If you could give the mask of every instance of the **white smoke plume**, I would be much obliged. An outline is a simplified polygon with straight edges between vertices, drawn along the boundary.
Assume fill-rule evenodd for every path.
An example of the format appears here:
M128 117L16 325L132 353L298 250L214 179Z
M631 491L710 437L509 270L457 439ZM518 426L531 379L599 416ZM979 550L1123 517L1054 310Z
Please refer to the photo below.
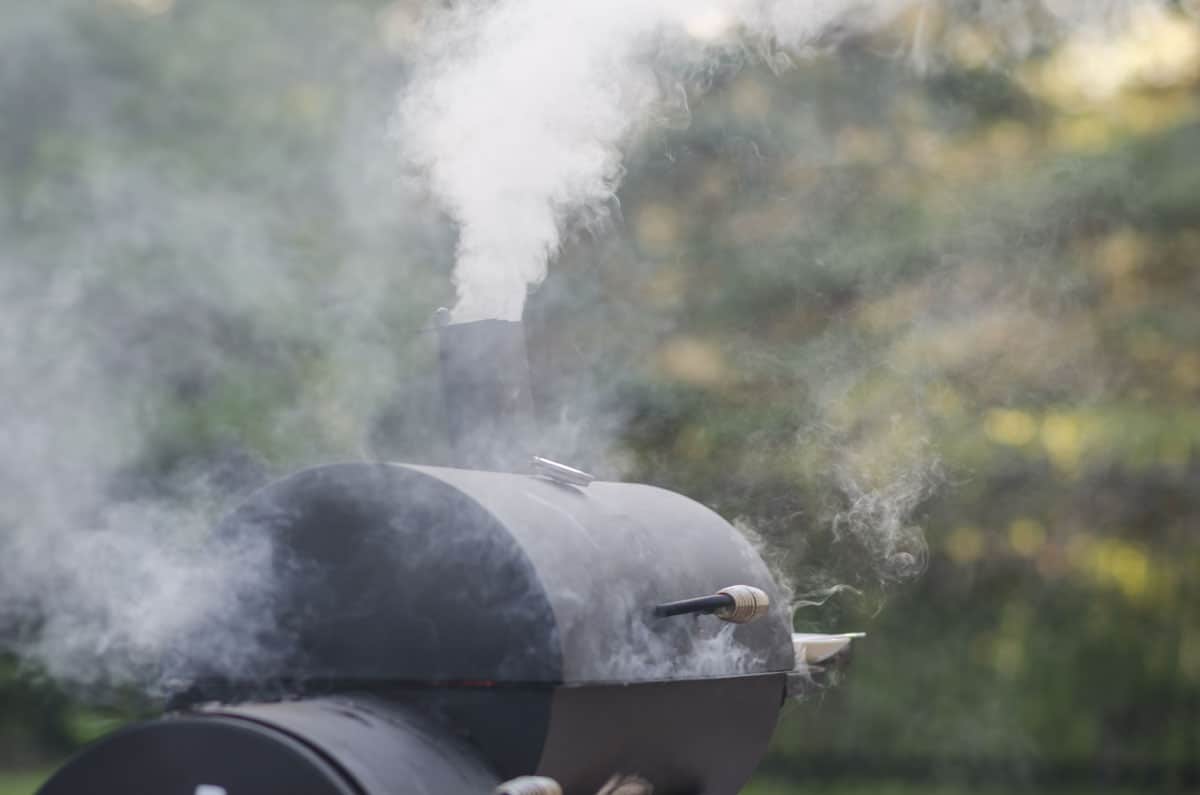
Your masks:
M1148 0L836 0L544 0L467 0L430 16L415 79L403 92L395 132L409 158L427 171L432 190L459 225L455 320L520 319L528 289L541 282L568 226L600 219L610 212L623 173L622 150L628 140L666 114L664 108L685 103L689 88L719 68L732 68L752 57L768 57L773 66L784 67L792 53L877 29L907 15L914 16L912 54L919 63L930 59L928 33L939 19L970 18L1004 36L1016 50L1029 50L1041 36L1120 23L1137 9L1161 6Z
M365 105L374 107L376 144L384 145L386 90L355 57L374 22L370 16L321 18L320 9L308 8L291 32L291 58L231 67L225 56L194 42L174 48L171 79L145 68L147 48L217 29L226 44L240 33L212 23L246 13L237 3L216 3L169 20L169 4L48 0L0 13L0 156L10 179L0 189L0 653L13 653L29 668L90 692L126 685L163 695L204 674L252 677L286 648L269 624L273 554L265 540L212 532L223 513L272 473L263 456L279 457L279 440L291 437L312 446L300 461L350 454L330 444L330 429L354 437L347 415L364 424L394 388L395 341L380 330L389 279L405 279L406 267L392 249L398 236L415 252L422 242L402 224L423 225L419 212L375 224L369 213L352 212L356 228L340 239L342 262L326 269L319 306L309 303L298 268L307 257L295 240L298 218L334 195L352 209L400 203L403 197L366 173L387 156L370 157L368 124L354 126L353 151L327 144L323 161L295 162L282 153L283 134L253 139L232 104L259 109L254 121L268 130L282 111L318 120L322 105L303 59L327 82L353 88L340 101L338 124ZM354 379L341 377L336 396L280 393L266 412L249 408L277 384L290 382L301 339L311 360L360 370ZM169 81L210 80L208 100L200 101ZM338 328L327 340L294 325L299 316L315 327ZM247 439L243 421L253 414L257 439ZM104 56L116 50L130 59L115 65ZM292 90L291 106L267 103ZM373 361L371 377L361 377L364 361ZM234 140L253 145L238 153Z

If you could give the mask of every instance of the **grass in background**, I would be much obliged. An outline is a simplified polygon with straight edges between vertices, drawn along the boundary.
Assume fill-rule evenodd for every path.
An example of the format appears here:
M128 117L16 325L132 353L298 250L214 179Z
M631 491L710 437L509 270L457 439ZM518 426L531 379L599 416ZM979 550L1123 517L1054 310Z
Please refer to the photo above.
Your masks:
M789 782L781 780L756 780L741 795L1018 795L1015 791L999 789L975 790L967 788L932 788L922 785L902 783L872 782L846 783L830 783L826 784ZM0 795L32 795L49 776L49 771L20 773L0 772ZM1081 792L1063 791L1047 793L1023 793L1019 795L1085 795ZM1141 795L1133 790L1113 791L1107 795Z
M758 779L743 791L742 795L887 795L1096 795L1095 791L1086 793L1082 790L1032 791L998 788L944 787L898 782L869 781L820 784L791 782L777 779ZM1143 795L1139 790L1102 790L1107 795Z
M0 772L0 795L32 795L36 790L49 777L50 771L16 773L10 772Z

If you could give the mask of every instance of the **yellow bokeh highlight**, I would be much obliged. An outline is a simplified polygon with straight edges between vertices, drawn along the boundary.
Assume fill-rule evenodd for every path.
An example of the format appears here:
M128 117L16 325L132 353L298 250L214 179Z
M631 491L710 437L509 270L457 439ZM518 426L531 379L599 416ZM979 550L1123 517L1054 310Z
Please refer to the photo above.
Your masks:
M995 44L991 38L977 28L969 26L959 26L949 37L948 43L950 52L956 61L961 65L968 68L978 68L986 65L995 57Z
M1145 550L1136 544L1117 538L1096 539L1083 534L1076 534L1068 544L1068 558L1072 566L1099 583L1116 588L1131 600L1139 600L1146 596L1151 579L1151 562Z
M1081 461L1083 446L1083 437L1082 424L1076 415L1061 413L1051 413L1043 419L1040 432L1041 441L1051 460L1059 469L1069 473L1078 471Z
M979 560L985 551L986 541L984 534L980 529L969 526L962 526L953 530L946 538L944 545L947 555L955 562L961 564L968 564Z
M1062 103L1099 103L1107 101L1123 90L1134 87L1160 89L1188 82L1200 73L1200 28L1179 14L1146 4L1142 6L1121 31L1080 31L1043 64L1031 81L1035 90Z
M1095 260L1106 275L1113 279L1127 278L1139 270L1149 255L1151 244L1144 236L1129 228L1123 228L1106 236L1100 243L1095 252Z
M1092 154L1101 152L1110 147L1115 138L1115 132L1110 124L1099 116L1089 115L1077 117L1067 117L1056 120L1051 131L1050 138L1054 146L1065 151Z
M1014 551L1021 556L1031 558L1036 556L1045 544L1046 538L1046 531L1043 525L1035 519L1027 518L1021 518L1011 524L1008 531L1009 542Z
M997 443L1017 447L1027 445L1036 438L1038 431L1038 425L1033 416L1026 412L1009 409L993 409L988 412L984 421L984 430L988 438Z
M1158 92L1150 95L1139 93L1127 93L1106 107L1110 114L1119 121L1122 126L1134 134L1147 135L1173 127L1195 116L1197 110L1194 98L1188 90L1174 90L1168 93Z
M716 346L691 337L680 336L670 340L660 349L659 359L662 370L673 379L700 386L713 386L725 381L728 371L724 357Z
M1138 598L1144 594L1148 585L1150 568L1147 555L1139 548L1131 544L1115 541L1102 544L1096 559L1096 566L1130 598Z

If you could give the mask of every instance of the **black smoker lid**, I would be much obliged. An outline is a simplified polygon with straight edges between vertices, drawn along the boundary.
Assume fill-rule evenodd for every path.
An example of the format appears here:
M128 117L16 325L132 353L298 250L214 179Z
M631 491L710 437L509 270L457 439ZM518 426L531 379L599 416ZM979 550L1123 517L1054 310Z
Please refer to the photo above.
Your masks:
M293 475L256 493L222 525L225 533L271 533L275 549L274 567L263 579L275 594L276 623L290 651L275 668L280 680L327 681L338 686L357 683L538 684L650 681L731 676L792 670L791 621L782 595L760 557L741 534L712 511L678 494L645 485L596 482L582 489L531 476L396 464L350 463L315 468ZM733 584L753 585L770 593L772 614L750 625L729 625L710 616L654 619L649 610L655 603L706 594Z

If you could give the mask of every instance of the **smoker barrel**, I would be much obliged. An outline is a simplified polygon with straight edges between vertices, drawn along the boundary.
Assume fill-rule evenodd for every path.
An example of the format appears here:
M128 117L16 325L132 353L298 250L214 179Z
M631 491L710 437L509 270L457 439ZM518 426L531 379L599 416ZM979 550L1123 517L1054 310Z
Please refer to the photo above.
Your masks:
M760 557L740 533L712 511L676 493L638 484L596 482L583 489L532 476L395 464L348 463L309 469L258 492L223 524L221 533L270 536L275 553L274 571L263 573L275 590L273 621L292 648L275 667L275 677L286 682L362 686L479 682L542 684L624 683L786 672L794 667L790 619L783 597ZM654 620L651 607L682 595L715 592L735 582L755 587L772 597L770 619L742 625Z
M346 463L306 470L259 491L217 528L226 537L270 538L274 561L262 575L280 650L268 674L254 679L211 678L197 683L174 703L181 714L118 734L83 753L48 784L44 795L146 789L123 787L143 764L157 791L221 795L220 789L171 789L170 782L225 788L226 795L277 790L252 786L278 767L288 766L287 791L324 794L394 792L421 791L487 795L499 782L530 775L553 778L569 793L595 793L615 774L642 776L663 793L733 795L745 784L770 740L795 662L790 616L765 564L741 534L712 511L678 494L645 485L597 482L581 487L538 476L396 464ZM709 619L657 619L652 607L685 595L717 592L735 582L769 595L770 609L760 620L739 624ZM453 770L467 778L448 786Z
M334 464L297 473L254 494L216 530L234 549L267 539L272 556L260 574L262 615L252 617L270 656L234 673L215 658L171 704L172 715L118 732L85 749L45 785L42 795L80 795L97 792L150 792L183 795L416 795L482 795L558 785L568 795L589 795L622 780L627 790L675 795L735 795L765 751L789 686L796 687L796 647L807 656L814 639L795 647L787 603L760 556L740 533L709 509L673 492L637 484L597 482L585 472L538 457L523 326L519 323L489 320L438 326L445 415L455 464L473 469L374 463ZM233 629L216 624L194 629L197 638ZM661 616L699 610L725 620Z

